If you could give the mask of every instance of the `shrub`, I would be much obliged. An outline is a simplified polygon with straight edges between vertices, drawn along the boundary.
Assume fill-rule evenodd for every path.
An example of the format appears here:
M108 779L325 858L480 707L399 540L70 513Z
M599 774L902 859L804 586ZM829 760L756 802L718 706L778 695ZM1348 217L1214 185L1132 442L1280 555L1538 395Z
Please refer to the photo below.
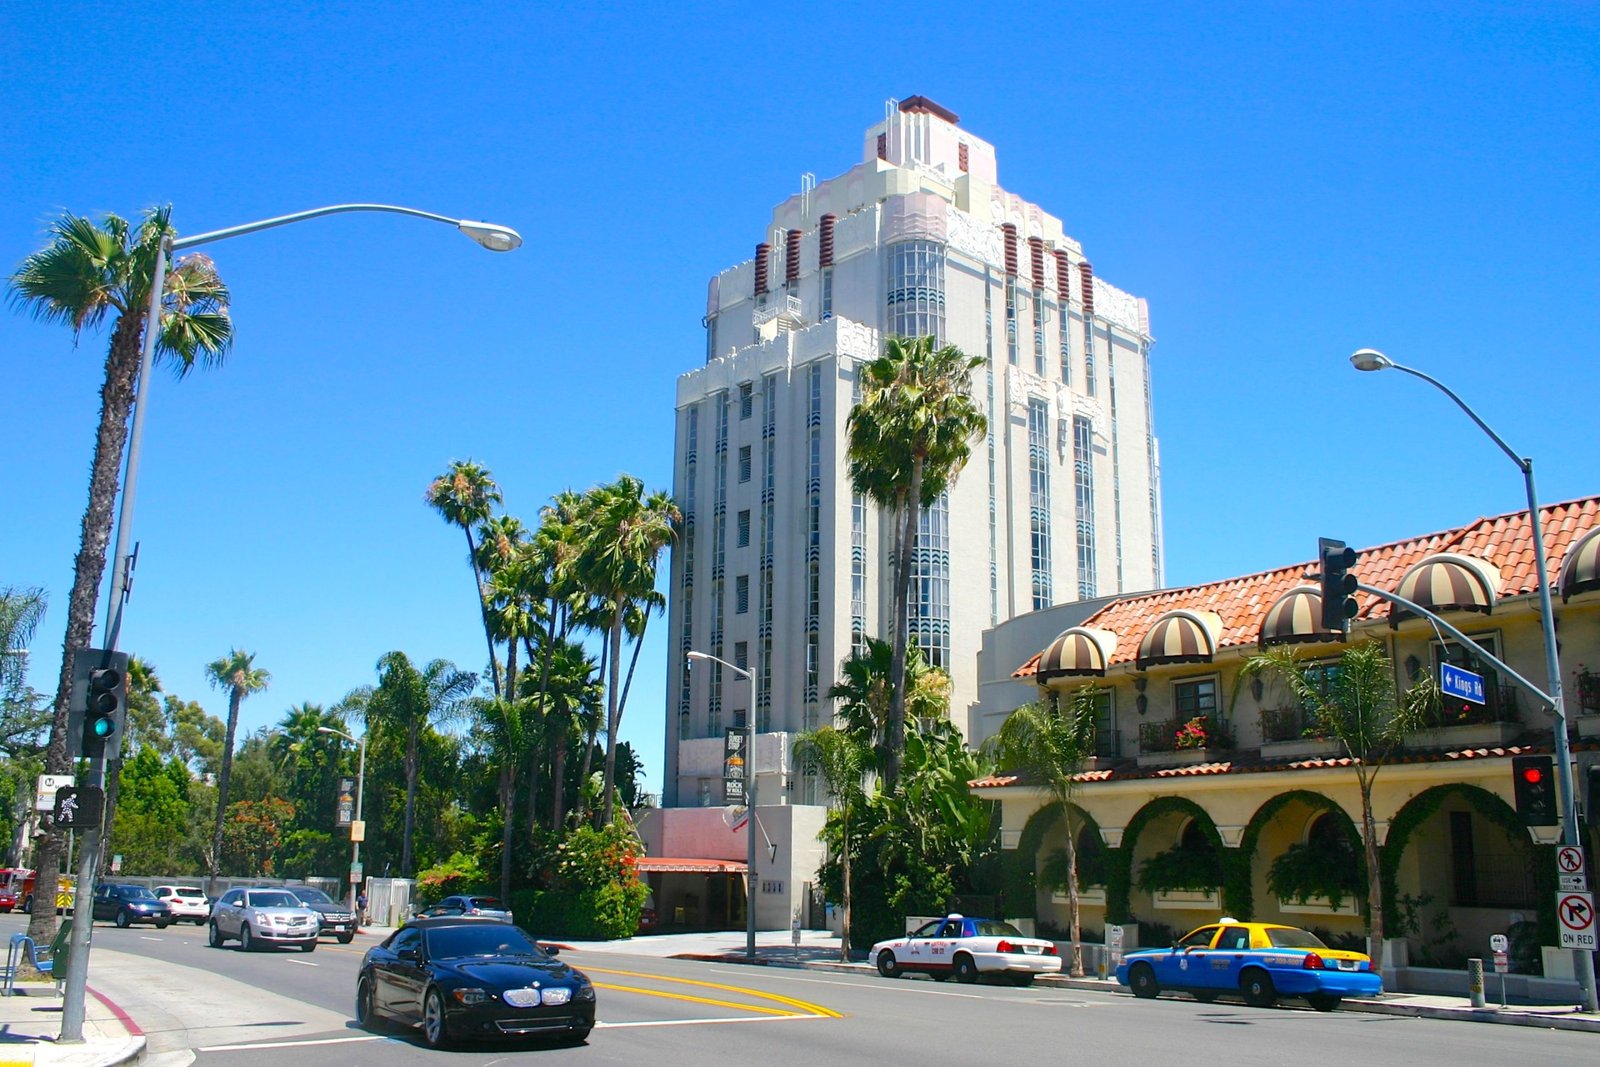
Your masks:
M444 862L419 872L417 878L418 900L431 903L443 897L480 888L485 884L485 876L476 858L463 853L457 852Z
M551 840L542 842L547 848L529 864L536 887L512 893L511 904L516 922L535 935L607 940L630 937L635 932L649 889L638 877L637 860L641 850L636 837L626 827L614 824L598 830L584 825L550 848Z

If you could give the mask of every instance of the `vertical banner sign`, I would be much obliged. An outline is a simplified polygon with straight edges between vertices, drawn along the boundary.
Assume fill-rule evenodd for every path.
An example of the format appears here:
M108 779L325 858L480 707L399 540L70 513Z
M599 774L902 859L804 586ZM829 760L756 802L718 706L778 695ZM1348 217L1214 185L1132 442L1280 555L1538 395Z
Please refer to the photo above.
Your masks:
M340 778L336 806L336 826L340 828L349 827L353 821L354 815L356 780L352 778Z
M725 729L724 766L724 804L744 804L746 799L744 770L746 763L746 744L747 738L745 729L729 727Z

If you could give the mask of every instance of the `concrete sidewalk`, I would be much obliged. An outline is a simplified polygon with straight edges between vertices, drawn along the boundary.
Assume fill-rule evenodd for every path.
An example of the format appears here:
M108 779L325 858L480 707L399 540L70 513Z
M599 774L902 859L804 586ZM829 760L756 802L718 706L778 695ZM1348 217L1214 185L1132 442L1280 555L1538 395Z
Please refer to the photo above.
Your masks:
M146 1039L138 1024L112 1002L99 994L90 986L85 1001L85 1017L82 1029L83 1042L68 1044L60 1042L62 998L52 983L17 983L15 996L0 997L0 1067L112 1067L137 1061L145 1051Z

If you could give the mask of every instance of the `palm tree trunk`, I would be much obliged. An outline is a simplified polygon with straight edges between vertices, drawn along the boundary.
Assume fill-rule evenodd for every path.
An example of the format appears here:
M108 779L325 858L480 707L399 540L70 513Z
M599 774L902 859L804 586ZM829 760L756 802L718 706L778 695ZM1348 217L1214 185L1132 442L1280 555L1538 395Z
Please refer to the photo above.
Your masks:
M566 749L568 725L562 721L559 725L560 731L555 737L552 761L552 816L551 829L558 834L563 828L564 811L564 782Z
M74 652L91 645L97 600L109 548L113 510L120 480L120 466L126 442L146 310L143 300L138 307L123 312L113 330L101 392L101 406L91 467L88 505L84 514L67 611L67 623L53 719L46 755L46 774L70 774L79 740L66 737ZM35 900L50 901L56 897L63 838L53 832L41 836L36 851ZM48 944L53 938L57 923L54 908L33 908L27 932L38 944Z
M608 669L607 706L607 738L603 782L602 813L602 826L609 825L613 817L613 789L614 785L617 735L621 713L618 689L620 681L620 659L622 635L622 598L619 593L616 602L616 609L612 622L609 643L613 651Z
M847 800L842 806L842 832L843 846L841 859L842 863L843 903L841 949L841 962L850 963L851 933L851 913L852 891L850 857L849 818L849 804Z
M1368 870L1369 938L1370 955L1375 965L1381 967L1385 934L1384 925L1384 905L1375 820L1371 797L1372 782L1363 772L1359 778L1363 826L1364 854Z
M898 560L894 581L893 609L894 613L894 636L891 669L891 697L886 737L884 779L886 792L893 794L899 781L904 741L906 710L905 679L909 637L909 593L911 582L911 569L916 538L922 479L922 460L914 460L910 488L904 509L904 524L898 535Z
M592 761L599 724L594 723L595 728L586 733L586 741L577 793L575 808L577 821L581 824L588 815L585 799L585 789L592 770ZM610 641L603 643L601 669L602 675L607 671L610 663Z
M418 775L418 736L420 725L414 718L408 726L406 765L406 797L404 811L402 855L401 871L404 877L412 877L412 851L414 824L414 809Z
M1074 977L1083 977L1084 973L1081 943L1080 901L1078 873L1076 859L1075 834L1069 812L1064 803L1064 816L1067 826L1067 842L1065 851L1068 859L1068 883L1070 926L1070 934L1072 942L1072 959L1070 975Z
M210 860L208 895L216 896L226 812L229 796L231 774L239 711L243 696L242 690L236 686L230 690L229 711L217 791L217 805Z
M493 696L501 696L499 671L496 659L494 638L488 615L488 603L485 589L476 559L476 546L469 526L464 524L462 527L469 545L469 566L473 573L482 623L487 643Z
M500 797L503 816L500 895L502 900L509 901L511 888L511 862L513 826L513 808L515 792L512 768L506 767L501 769L500 780Z

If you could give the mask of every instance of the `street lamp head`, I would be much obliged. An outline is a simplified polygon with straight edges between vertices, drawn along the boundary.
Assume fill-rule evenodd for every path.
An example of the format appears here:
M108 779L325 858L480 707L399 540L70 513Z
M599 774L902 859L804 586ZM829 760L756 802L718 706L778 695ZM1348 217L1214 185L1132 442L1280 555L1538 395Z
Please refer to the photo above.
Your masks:
M708 660L709 656L707 654L697 651L688 651L685 656L691 660Z
M501 252L514 250L523 243L522 238L515 230L509 227L481 221L462 220L457 224L459 230L486 249Z
M315 731L340 737L354 741L354 737L342 731L326 726L317 726Z
M1370 348L1364 348L1355 352L1350 358L1352 365L1357 369L1363 371L1374 371L1389 368L1394 366L1393 362L1381 352Z

